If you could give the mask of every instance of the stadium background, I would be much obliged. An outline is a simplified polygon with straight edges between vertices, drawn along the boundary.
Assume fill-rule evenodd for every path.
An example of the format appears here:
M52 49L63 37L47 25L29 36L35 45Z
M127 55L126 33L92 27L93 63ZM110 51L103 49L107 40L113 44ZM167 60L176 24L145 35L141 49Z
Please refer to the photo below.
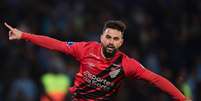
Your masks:
M126 31L124 45L121 49L128 55L137 59L146 67L159 74L164 76L176 85L185 95L193 98L193 101L201 101L201 49L200 45L201 41L201 0L1 0L0 3L0 101L38 101L44 93L45 89L42 77L47 73L56 73L63 74L69 79L67 83L71 85L75 73L78 69L79 64L70 57L60 53L47 50L36 46L30 43L23 41L8 41L8 29L2 24L5 22L24 31L41 35L45 35L65 41L79 41L98 40L105 20L112 19L121 19L126 23L128 27ZM117 101L170 101L169 97L155 88L143 81L126 79L119 93ZM66 100L69 101L69 95L67 91L67 95Z

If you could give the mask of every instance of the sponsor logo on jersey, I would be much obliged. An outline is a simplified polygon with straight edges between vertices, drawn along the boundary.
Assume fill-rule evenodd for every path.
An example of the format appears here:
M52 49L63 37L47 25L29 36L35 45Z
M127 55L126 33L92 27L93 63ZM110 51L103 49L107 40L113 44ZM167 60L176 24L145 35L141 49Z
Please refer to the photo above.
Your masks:
M67 45L71 46L72 45L76 42L67 42Z
M90 84L90 86L95 88L98 87L99 87L106 90L110 88L110 87L114 85L115 84L107 80L100 77L97 77L97 76L93 74L88 71L84 71L86 72L83 72L83 79Z

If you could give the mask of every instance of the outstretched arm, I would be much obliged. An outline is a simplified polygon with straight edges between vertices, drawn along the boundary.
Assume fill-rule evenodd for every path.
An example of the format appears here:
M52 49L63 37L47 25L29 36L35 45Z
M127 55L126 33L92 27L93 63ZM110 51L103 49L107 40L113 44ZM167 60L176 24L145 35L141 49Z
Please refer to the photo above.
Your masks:
M155 86L165 92L171 96L172 96L172 98L176 101L191 101L190 99L186 99L184 95L169 81L163 77L150 71L146 69L141 73L142 74L138 77L140 78L147 81L151 84Z
M66 42L61 41L45 36L31 34L23 32L17 29L12 27L6 23L4 23L7 28L9 28L10 32L9 30L9 40L24 39L30 41L35 44L45 48L58 51L68 53L70 53L70 49L68 49Z
M126 76L130 78L135 78L144 80L158 88L169 95L175 100L173 101L191 101L191 99L187 99L172 83L163 77L145 68L137 61L133 59L126 57L125 58L123 61L123 65L125 72Z

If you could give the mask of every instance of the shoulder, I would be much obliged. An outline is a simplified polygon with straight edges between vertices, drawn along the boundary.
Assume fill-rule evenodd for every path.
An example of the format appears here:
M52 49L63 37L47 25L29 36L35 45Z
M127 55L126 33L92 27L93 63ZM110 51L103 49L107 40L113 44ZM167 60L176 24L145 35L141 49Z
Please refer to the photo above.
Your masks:
M131 57L130 57L126 54L120 51L119 52L123 57L122 58L122 62L137 62L137 60L135 58Z
M95 46L99 45L99 43L95 41L88 41L86 42L80 42L80 44L82 44L86 46Z
M97 42L93 41L89 41L87 42L80 42L76 43L76 44L78 48L77 48L80 52L80 54L81 52L83 56L98 49L100 46L101 45Z
M99 43L95 41L86 41L76 42L68 41L65 43L69 46L76 46L81 47L84 48L82 47L93 46L97 46Z
M121 52L121 53L123 56L122 61L122 65L127 66L125 67L130 66L132 66L130 65L134 66L140 63L134 58L129 57L129 56L124 53Z
M125 74L125 75L129 77L135 75L137 71L138 72L139 70L143 70L143 68L144 68L139 61L134 58L129 57L129 56L124 53L120 53L123 55L122 62L122 66L124 70Z
M89 41L85 43L88 45L93 46L99 46L101 44L95 41Z
M77 58L77 60L78 60L82 59L85 55L89 53L95 49L96 49L96 48L98 45L98 43L94 41L90 41L86 42L84 41L80 41L82 42L66 42L66 46L68 47L68 51L70 51L70 52L73 56Z
M100 44L98 42L94 41L90 41L86 42L82 42L78 43L84 48L88 48L86 49L91 48L95 48L100 46Z

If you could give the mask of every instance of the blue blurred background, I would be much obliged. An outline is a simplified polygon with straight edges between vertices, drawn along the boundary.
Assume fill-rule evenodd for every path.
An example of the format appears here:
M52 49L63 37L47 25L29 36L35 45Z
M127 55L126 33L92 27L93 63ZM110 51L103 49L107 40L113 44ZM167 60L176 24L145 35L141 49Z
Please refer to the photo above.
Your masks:
M2 24L5 22L23 31L41 35L45 35L64 41L85 41L94 40L99 41L99 37L102 32L103 24L106 21L112 19L122 20L126 23L128 27L126 31L124 46L120 49L125 52L125 53L141 62L144 66L157 73L165 77L169 80L187 96L192 98L195 101L201 101L201 49L200 45L201 41L201 0L0 0L0 101L51 101L44 98L50 96L49 93L60 92L66 96L59 95L57 96L63 97L66 101L70 101L70 95L68 92L67 88L73 84L74 75L79 70L79 64L73 58L57 52L50 51L46 49L36 46L31 43L17 40L13 41L8 41L8 29ZM171 101L170 97L143 81L139 80L132 80L126 79L117 98L117 101Z

